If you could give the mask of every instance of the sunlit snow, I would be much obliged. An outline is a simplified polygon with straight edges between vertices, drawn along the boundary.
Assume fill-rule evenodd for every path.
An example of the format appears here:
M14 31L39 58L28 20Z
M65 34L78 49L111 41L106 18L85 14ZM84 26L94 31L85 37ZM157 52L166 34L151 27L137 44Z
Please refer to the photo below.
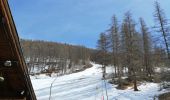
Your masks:
M36 95L38 100L49 100L50 88L52 82L54 81L54 83L51 92L52 92L51 99L52 100L106 100L105 83L101 78L102 78L102 74L101 65L92 63L93 65L94 66L81 72L75 73L69 75L59 76L61 77L56 77L55 74L51 77L49 77L45 75L31 76L31 78ZM116 86L117 85L108 84L110 83L106 82L106 85L108 93L108 99L111 100L153 100L154 96L158 95L161 92L157 91L159 90L159 85L155 83L143 83L138 87L140 91L135 92L132 88L131 88L124 90L119 90L115 88ZM108 67L107 72L111 73L112 72L110 68L109 69Z

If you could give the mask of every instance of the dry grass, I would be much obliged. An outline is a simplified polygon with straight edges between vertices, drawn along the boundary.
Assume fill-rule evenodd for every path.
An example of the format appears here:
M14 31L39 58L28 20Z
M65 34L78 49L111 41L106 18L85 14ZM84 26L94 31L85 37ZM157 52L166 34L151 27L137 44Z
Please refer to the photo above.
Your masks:
M170 100L170 92L166 93L165 93L158 96L158 99L161 100Z

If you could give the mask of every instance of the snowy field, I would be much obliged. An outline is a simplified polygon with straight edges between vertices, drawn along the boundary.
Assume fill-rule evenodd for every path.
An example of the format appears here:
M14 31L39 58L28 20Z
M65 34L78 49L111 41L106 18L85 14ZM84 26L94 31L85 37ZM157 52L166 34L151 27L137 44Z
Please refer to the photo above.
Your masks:
M105 82L108 94L108 99L111 100L153 100L154 96L159 94L162 93L158 91L159 89L159 85L155 83L143 83L138 87L140 91L135 92L132 88L131 88L124 90L118 90L115 88L116 86L103 81L104 80L101 80L102 75L101 72L101 65L95 64L93 62L93 67L89 68L84 71L63 76L59 77L55 77L55 75L54 75L51 77L45 76L47 75L31 76L31 78L36 95L38 100L49 100L50 90L51 83L54 81L53 86L51 92L51 100L107 100L105 89ZM106 72L111 73L110 68L108 68Z

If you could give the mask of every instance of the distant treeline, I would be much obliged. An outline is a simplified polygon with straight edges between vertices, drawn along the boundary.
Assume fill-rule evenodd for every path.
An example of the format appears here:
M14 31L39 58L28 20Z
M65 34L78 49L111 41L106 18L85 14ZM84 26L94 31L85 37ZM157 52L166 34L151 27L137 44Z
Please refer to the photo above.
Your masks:
M47 72L51 73L53 71L61 71L62 74L74 72L75 70L79 70L84 68L89 67L90 55L91 50L83 46L76 46L54 42L50 42L37 40L27 40L21 39L20 41L25 59L28 65L30 73L33 73L38 70L38 71L43 72Z

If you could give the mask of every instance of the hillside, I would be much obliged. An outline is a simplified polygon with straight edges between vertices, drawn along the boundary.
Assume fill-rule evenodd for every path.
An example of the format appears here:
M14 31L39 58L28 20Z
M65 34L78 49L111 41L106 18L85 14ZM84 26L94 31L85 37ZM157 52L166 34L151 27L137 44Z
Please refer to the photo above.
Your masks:
M49 73L54 73L52 72L58 73L61 75L75 72L78 70L83 70L91 66L89 63L89 62L91 58L90 56L92 51L94 51L94 50L87 48L83 46L79 46L67 44L62 43L45 41L35 40L25 40L21 39L21 44L23 52L26 62L28 66L29 72L30 74Z

